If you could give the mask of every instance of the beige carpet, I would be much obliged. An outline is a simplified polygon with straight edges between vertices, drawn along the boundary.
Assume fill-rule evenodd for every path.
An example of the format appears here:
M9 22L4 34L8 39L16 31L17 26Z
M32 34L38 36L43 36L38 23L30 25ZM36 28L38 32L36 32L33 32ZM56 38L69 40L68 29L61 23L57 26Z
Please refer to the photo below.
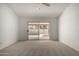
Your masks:
M0 51L0 55L13 56L79 56L79 52L69 47L62 43L56 41L46 40L37 40L35 41L20 41L15 44L12 45Z

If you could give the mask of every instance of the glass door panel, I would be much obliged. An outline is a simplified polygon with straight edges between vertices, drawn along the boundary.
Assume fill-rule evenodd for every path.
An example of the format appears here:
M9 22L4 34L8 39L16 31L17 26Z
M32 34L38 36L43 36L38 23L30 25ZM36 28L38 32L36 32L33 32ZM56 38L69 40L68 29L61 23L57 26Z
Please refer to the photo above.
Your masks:
M28 39L31 40L37 40L39 37L39 31L38 30L39 28L37 23L29 23L28 26Z
M40 23L39 27L40 25L39 32L39 39L49 39L49 35L48 30L49 23Z

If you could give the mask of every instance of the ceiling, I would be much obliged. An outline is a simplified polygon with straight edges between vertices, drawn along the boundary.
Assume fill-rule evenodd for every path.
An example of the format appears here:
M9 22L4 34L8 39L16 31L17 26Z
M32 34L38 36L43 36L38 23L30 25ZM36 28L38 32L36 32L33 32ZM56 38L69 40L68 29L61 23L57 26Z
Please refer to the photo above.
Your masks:
M34 18L32 17L36 17L40 18L41 16L41 18L46 17L50 17L48 18L53 17L57 17L61 15L61 14L69 4L67 3L50 3L50 6L48 7L44 5L37 3L9 3L9 5L15 12L18 16L30 17Z

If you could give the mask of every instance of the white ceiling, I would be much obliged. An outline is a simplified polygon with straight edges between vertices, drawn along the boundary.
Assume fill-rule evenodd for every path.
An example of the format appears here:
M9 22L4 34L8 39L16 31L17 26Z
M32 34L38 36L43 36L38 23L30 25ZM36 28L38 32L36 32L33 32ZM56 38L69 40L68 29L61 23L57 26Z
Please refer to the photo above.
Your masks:
M65 3L50 3L50 6L48 7L41 4L35 3L9 3L10 7L15 11L18 16L32 17L56 17L60 15L61 15L61 14L69 4ZM39 8L40 8L40 9L39 10Z

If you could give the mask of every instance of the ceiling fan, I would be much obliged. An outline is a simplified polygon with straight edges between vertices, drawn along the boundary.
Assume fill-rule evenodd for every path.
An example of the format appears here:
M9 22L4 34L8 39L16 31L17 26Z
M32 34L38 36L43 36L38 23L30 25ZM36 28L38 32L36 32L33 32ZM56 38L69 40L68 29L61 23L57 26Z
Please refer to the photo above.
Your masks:
M48 3L37 3L34 5L37 10L40 10L43 6L43 8L46 7L50 7L50 4Z
M40 3L48 7L51 5L48 3Z

